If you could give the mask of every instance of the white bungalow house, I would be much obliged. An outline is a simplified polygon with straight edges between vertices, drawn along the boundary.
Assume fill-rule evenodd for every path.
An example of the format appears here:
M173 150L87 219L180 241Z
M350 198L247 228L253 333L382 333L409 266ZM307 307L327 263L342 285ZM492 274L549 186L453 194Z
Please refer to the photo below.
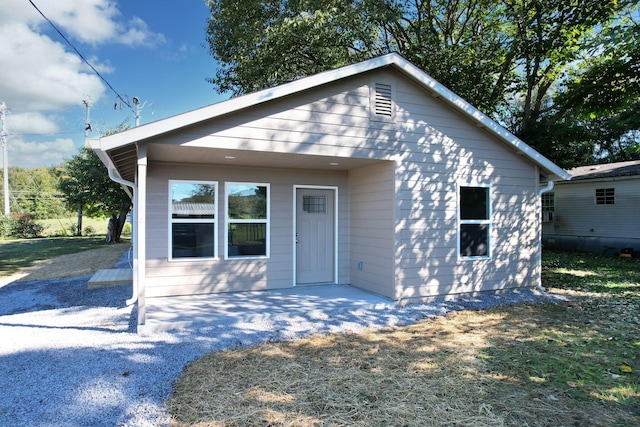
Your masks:
M389 54L209 106L101 138L91 144L109 170L113 179L134 188L134 291L139 303L139 324L145 321L145 299L154 297L287 288L312 284L348 284L402 303L449 295L539 286L540 282L540 192L571 176L398 54Z
M567 171L573 178L569 181L558 182L553 191L544 194L542 199L543 219L543 243L551 247L580 250L601 253L620 253L631 249L640 253L640 160L630 161L578 167Z

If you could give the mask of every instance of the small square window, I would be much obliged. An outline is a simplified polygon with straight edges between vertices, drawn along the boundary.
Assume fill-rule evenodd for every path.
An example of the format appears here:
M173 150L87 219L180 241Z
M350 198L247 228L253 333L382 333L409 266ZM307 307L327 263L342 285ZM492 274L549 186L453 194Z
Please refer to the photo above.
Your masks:
M600 205L607 204L615 204L615 188L601 188L596 190L596 204Z
M305 195L303 198L303 211L309 213L326 213L326 196L309 196Z

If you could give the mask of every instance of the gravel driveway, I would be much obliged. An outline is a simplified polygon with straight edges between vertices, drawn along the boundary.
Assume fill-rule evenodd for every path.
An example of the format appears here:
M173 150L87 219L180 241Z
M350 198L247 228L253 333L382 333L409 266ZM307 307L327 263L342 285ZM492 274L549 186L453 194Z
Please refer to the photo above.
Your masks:
M402 308L375 310L363 309L277 318L260 322L210 325L203 327L161 333L139 334L135 332L135 306L125 306L125 300L131 295L131 285L87 290L88 276L77 278L45 281L15 282L0 288L0 426L161 426L169 423L163 402L170 396L172 385L188 362L211 351L275 340L288 340L320 332L356 331L363 328L403 325L463 308L478 308L528 301L556 300L561 297L528 290L453 302L413 305Z

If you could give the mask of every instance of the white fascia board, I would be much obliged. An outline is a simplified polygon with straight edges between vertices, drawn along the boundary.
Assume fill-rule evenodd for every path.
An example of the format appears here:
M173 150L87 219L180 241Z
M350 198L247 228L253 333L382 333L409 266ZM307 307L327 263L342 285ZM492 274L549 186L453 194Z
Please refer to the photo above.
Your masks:
M104 165L109 169L116 169L111 160L102 147L102 140L96 139L90 139L85 141L88 142L88 146L93 150Z

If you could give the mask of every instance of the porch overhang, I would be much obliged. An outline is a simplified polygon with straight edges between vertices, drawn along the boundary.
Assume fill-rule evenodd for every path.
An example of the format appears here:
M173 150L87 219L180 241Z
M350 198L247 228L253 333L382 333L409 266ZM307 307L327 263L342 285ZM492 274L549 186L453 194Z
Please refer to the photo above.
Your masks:
M244 150L209 147L195 147L169 144L147 143L147 157L150 163L199 164L250 167L347 171L385 161L384 160L353 156L351 151L339 155L324 155L317 153L291 153L268 151ZM113 167L124 180L135 182L135 178L137 158L137 148L135 144L110 150L105 153Z

